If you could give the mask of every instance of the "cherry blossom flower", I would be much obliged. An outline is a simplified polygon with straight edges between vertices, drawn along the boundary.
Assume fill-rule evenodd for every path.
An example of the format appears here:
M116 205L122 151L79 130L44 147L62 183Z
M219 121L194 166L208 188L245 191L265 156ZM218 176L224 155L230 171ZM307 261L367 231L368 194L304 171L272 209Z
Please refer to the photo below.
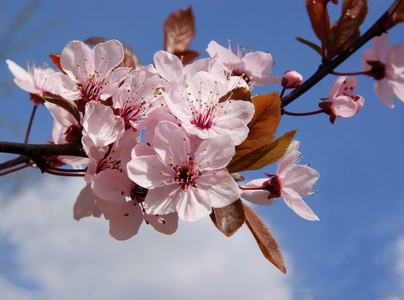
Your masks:
M323 102L319 103L319 107L323 109L325 113L329 114L331 123L335 122L336 117L346 118L351 117L359 112L362 108L364 104L364 99L360 96L352 94L356 89L358 81L355 77L349 76L340 76L334 83L330 91L328 101Z
M147 194L146 190L130 180L125 172L114 169L108 169L101 172L95 176L92 187L95 194L98 198L97 203L105 218L109 220L110 228L110 235L119 240L127 240L136 234L144 220L147 224L151 224L157 230L166 234L171 234L175 232L178 226L178 214L172 213L167 215L159 216L148 215L144 210L143 205L144 200Z
M203 139L205 139L220 135L229 135L236 146L241 144L247 136L249 131L247 125L253 117L254 111L254 106L251 102L238 100L224 99L221 98L233 90L221 82L228 82L223 76L218 78L207 72L202 71L197 73L192 77L187 80L185 84L180 84L171 89L170 93L164 92L163 95L166 102L171 111L178 119L182 124L183 128L190 134L196 135Z
M136 129L141 118L145 118L151 111L164 105L164 101L159 89L164 86L164 83L157 72L152 65L148 66L144 67L140 70L133 71L129 74L124 83L113 96L113 108L118 111L119 116L123 119L126 129L131 128Z
M400 45L393 45L388 48L388 35L384 33L381 36L373 38L373 50L369 49L365 50L362 61L362 67L366 75L373 77L376 81L374 86L375 92L378 97L383 103L392 108L394 107L393 92L400 101L404 102L404 44Z
M67 75L61 73L57 73L53 76L57 89L59 95L68 100L78 100L78 109L83 113L85 104L91 101L105 100L113 95L117 90L119 85L126 77L131 69L124 67L115 68L122 62L124 55L124 51L121 43L116 40L110 40L106 42L97 44L93 49L81 41L73 41L67 44L62 53L60 59L60 63L62 68Z
M240 198L239 188L225 167L234 156L235 148L229 136L217 136L201 142L193 152L190 140L186 132L177 125L168 121L161 121L156 127L151 147L143 143L136 146L132 152L132 159L127 166L129 178L137 184L149 190L144 202L146 213L156 215L164 215L173 212L177 212L180 219L187 221L197 221L209 215L214 208L227 206Z
M242 76L247 82L256 85L268 85L277 83L281 81L281 77L271 75L271 69L273 65L272 57L269 53L265 53L260 51L246 53L238 44L237 50L235 53L231 50L231 46L229 42L229 50L223 47L213 40L208 45L207 50L208 54L213 58L217 57L218 62L226 71L230 71L232 76Z
M292 141L284 156L278 162L275 176L266 174L269 178L256 179L249 182L244 186L241 187L242 191L241 196L245 199L253 203L263 205L271 205L277 198L281 197L288 206L298 215L308 220L319 220L318 218L303 200L302 198L310 194L312 188L319 176L318 172L308 166L302 165L298 165L300 154L298 150L299 145L299 141Z
M22 89L29 93L34 105L43 104L42 93L45 92L53 92L53 87L49 80L50 76L55 72L52 68L45 67L43 68L35 66L35 62L31 67L28 62L27 70L25 70L11 60L7 59L6 62L10 70L14 76L14 82Z

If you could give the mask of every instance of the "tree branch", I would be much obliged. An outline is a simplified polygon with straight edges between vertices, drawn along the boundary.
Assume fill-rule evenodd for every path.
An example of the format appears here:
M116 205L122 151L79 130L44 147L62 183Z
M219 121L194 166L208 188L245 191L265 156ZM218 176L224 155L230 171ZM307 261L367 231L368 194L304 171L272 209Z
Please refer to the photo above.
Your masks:
M20 154L20 156L16 158L0 164L0 170L8 168L24 163L29 163L31 160L36 163L39 168L44 171L46 167L46 157L61 155L71 156L88 157L85 153L79 140L74 140L65 144L30 144L7 142L0 142L0 152L7 153Z
M295 100L300 96L310 89L342 63L365 44L374 37L381 35L383 33L387 32L386 22L390 16L391 18L394 11L401 0L396 0L382 16L376 21L374 25L370 28L358 39L349 47L333 60L320 65L316 73L314 74L307 80L301 85L295 89L290 93L282 98L282 102L281 107L284 107L291 103Z

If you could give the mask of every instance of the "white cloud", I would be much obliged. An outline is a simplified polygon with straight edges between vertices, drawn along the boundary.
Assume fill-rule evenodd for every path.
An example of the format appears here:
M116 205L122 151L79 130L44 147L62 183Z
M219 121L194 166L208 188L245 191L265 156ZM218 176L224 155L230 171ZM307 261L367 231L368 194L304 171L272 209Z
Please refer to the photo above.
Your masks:
M108 222L103 219L88 218L77 222L73 220L72 209L74 201L84 182L80 180L50 178L33 187L29 187L9 201L2 201L0 208L0 256L11 255L7 262L0 265L0 293L7 299L105 299L113 297L123 299L255 299L293 299L292 274L284 275L264 259L248 229L243 227L232 238L227 238L214 228L209 219L196 223L180 223L179 229L173 236L166 236L154 231L150 226L143 225L138 235L126 242L118 242L108 235ZM291 270L290 261L286 256L287 265ZM9 247L12 251L4 251L5 247Z

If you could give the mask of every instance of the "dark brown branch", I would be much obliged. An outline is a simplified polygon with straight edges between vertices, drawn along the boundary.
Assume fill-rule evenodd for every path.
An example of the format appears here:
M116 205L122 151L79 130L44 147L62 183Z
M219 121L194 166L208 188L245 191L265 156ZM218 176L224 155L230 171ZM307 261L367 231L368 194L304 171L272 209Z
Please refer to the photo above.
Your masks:
M19 154L21 156L14 159L0 164L0 170L12 167L22 163L29 163L32 159L43 172L46 167L46 158L52 156L64 155L68 156L72 156L87 157L85 153L79 140L77 141L71 141L70 143L62 144L30 144L7 142L0 142L0 152L7 153Z
M329 62L326 62L319 66L319 68L315 74L314 74L300 86L284 97L282 98L282 102L281 106L284 107L286 106L295 100L300 96L310 89L342 63L366 43L374 37L378 36L387 31L386 22L392 15L399 2L403 0L396 0L389 8L375 23L371 28L367 31L349 47L333 60Z

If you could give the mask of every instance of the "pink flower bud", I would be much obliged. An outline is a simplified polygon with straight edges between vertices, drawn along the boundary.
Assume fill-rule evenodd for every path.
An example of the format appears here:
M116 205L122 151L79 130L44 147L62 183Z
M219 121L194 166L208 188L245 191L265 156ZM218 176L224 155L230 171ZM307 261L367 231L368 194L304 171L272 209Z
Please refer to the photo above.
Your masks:
M284 73L281 83L282 85L285 89L294 88L298 87L302 82L303 80L303 76L295 71L289 70Z

